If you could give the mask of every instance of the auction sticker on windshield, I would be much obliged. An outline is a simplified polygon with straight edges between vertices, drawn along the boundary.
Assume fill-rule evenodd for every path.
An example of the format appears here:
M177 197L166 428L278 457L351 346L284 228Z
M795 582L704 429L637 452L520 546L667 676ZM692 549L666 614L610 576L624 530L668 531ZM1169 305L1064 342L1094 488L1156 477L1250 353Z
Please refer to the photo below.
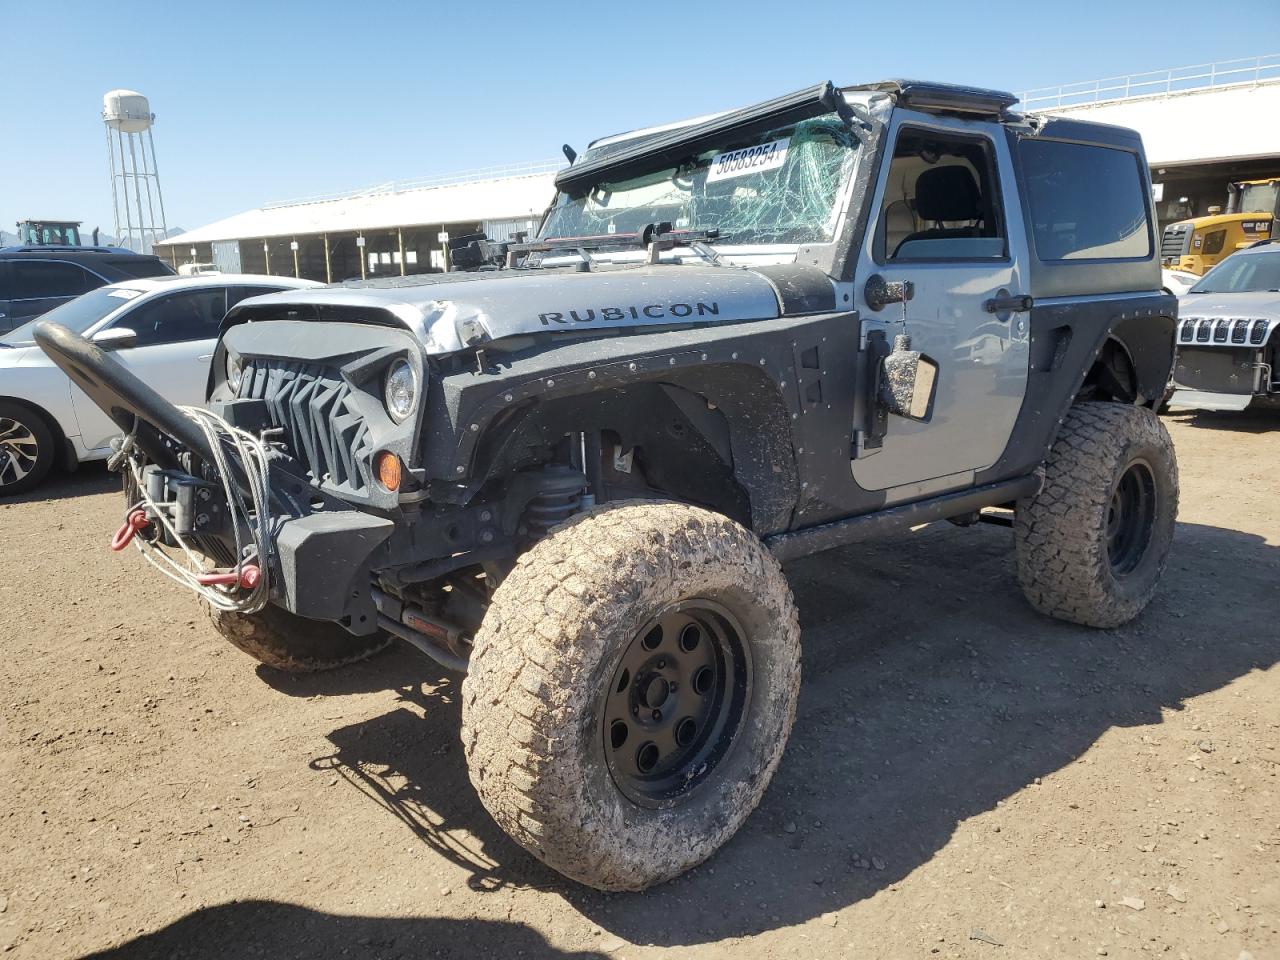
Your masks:
M706 181L710 183L774 169L781 167L786 161L790 138L786 137L767 143L718 154L712 158Z

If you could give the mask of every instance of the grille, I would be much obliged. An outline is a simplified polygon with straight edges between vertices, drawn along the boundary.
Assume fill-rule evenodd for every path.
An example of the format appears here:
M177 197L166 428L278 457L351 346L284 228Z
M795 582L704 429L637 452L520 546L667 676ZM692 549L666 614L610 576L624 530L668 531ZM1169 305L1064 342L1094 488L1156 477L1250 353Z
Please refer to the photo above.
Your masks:
M324 368L295 362L255 359L246 367L240 397L265 400L273 427L283 428L285 442L292 455L304 465L315 481L339 492L359 493L368 487L369 465L372 448L368 427L352 403L352 388L341 376Z
M1190 342L1194 339L1196 322L1196 318L1188 318L1183 321L1180 336L1180 342Z
M1198 325L1196 333L1196 342L1209 342L1211 333L1212 321L1208 319L1201 319Z
M1160 255L1162 259L1177 259L1187 253L1190 239L1190 229L1188 225L1174 225L1167 226L1162 236Z
M1229 332L1230 320L1224 318L1220 318L1214 322L1213 337L1214 342L1223 343L1227 342Z
M1233 323L1231 331L1231 342L1241 344L1246 342L1249 324L1249 321L1245 319L1236 319Z
M1253 344L1263 344L1266 339L1268 321L1264 319L1258 319L1253 321L1253 325L1250 336L1250 342Z

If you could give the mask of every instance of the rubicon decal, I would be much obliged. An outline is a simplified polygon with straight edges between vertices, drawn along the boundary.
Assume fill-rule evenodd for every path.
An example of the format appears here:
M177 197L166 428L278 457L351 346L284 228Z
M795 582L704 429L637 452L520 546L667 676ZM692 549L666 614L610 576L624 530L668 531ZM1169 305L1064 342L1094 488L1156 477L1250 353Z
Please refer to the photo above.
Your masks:
M685 319L697 317L718 316L720 309L718 302L697 302L691 303L650 304L621 307L609 307L573 309L563 312L545 312L538 315L541 325L607 322L630 320L655 320L667 318Z

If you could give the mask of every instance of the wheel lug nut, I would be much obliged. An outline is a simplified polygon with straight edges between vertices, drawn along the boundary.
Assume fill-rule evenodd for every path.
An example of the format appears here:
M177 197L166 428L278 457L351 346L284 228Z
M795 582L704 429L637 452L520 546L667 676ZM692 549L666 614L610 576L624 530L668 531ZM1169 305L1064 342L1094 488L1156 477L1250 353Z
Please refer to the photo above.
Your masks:
M669 689L672 693L677 690L679 686L678 682L673 680L669 682Z
M664 669L666 665L665 659L659 658L656 662L656 667L659 669Z
M656 709L652 711L652 717L654 721L661 721L662 717L662 713L661 710Z

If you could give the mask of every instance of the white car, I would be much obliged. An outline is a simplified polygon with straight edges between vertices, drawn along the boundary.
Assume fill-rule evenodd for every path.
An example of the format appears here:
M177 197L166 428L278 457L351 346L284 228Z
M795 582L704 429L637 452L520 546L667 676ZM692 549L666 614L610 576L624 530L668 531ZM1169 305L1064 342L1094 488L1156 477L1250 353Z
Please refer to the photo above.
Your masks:
M314 281L257 275L221 274L189 277L169 276L123 281L98 288L52 310L38 319L58 322L108 350L166 399L176 404L199 405L204 403L209 365L222 318L230 307L246 298L289 289L322 286ZM38 485L56 462L71 466L109 456L111 439L121 434L119 427L75 386L32 341L33 320L0 337L0 498Z
M1179 297L1187 293L1190 288L1201 279L1201 275L1179 270L1171 270L1166 268L1161 270L1162 276L1162 286L1170 292Z

